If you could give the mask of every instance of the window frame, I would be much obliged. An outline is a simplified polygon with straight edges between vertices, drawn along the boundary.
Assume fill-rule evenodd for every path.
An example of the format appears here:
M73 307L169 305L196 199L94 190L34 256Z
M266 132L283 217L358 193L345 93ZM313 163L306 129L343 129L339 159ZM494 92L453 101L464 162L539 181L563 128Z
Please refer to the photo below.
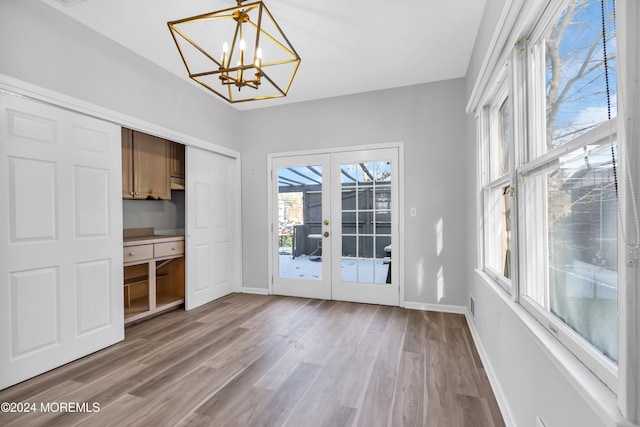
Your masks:
M541 306L532 298L528 295L526 287L522 286L519 293L519 301L523 308L537 320L602 381L614 392L618 387L618 364L612 361L601 353L589 342L549 310L549 287L548 269L545 269L544 279L530 269L523 268L521 272L523 283L533 283L544 280L545 304L546 308ZM523 199L528 197L526 186L526 177L533 174L543 172L551 168L566 154L588 145L609 145L611 135L615 139L617 135L617 122L614 117L610 122L604 122L595 128L571 141L518 168L517 173L521 186L519 193L520 203L524 206ZM533 264L545 262L548 258L547 220L545 216L534 221L538 224L543 224L544 230L542 241L544 260L522 254L528 254L525 241L531 239L522 239L519 255L525 257ZM517 212L518 222L522 229L521 233L526 236L525 228L527 219L525 209ZM546 198L542 197L541 202L546 204ZM618 278L618 293L620 288Z
M500 234L499 225L494 221L495 217L488 215L488 207L493 195L507 187L515 189L515 175L513 133L513 118L514 104L510 94L509 67L505 66L501 71L500 82L489 103L483 109L483 114L478 117L481 129L485 129L481 144L482 156L484 160L482 167L482 190L483 222L482 269L490 277L503 289L510 295L514 295L514 275L515 251L513 250L515 241L514 236L514 202L516 198L512 197L510 224L511 236L510 257L511 277L508 278L495 268L495 242L492 237ZM510 142L509 146L508 171L502 175L493 178L493 170L499 166L498 156L493 156L493 149L498 146L493 143L500 138L499 126L500 110L506 101L508 103L509 111Z
M551 166L567 153L591 144L606 144L617 137L617 119L603 122L595 128L569 142L546 151L544 145L533 141L546 141L545 127L546 123L546 62L545 41L546 35L558 21L567 6L567 0L551 0L547 9L529 35L524 57L527 63L526 69L528 108L530 114L527 129L528 137L524 147L528 157L516 169L517 178L522 187L518 194L519 204L523 208L516 213L521 235L525 236L526 216L525 198L532 196L526 192L525 176ZM618 364L602 354L589 342L556 316L549 309L549 281L547 268L543 278L531 273L530 269L521 269L521 283L534 283L544 280L545 307L541 307L530 297L526 294L526 286L520 286L518 293L518 299L523 308L535 318L573 354L613 391L618 390ZM535 222L543 226L543 238L535 243L542 246L542 251L535 251L539 257L541 254L544 259L538 259L527 251L531 239L522 239L518 249L518 256L533 264L548 261L548 227L546 215ZM546 204L546 190L538 202ZM618 278L618 293L620 288Z
M538 18L529 21L528 27L521 23L526 37L521 37L507 50L487 83L485 94L478 104L483 107L477 110L476 123L478 154L481 229L479 235L479 267L499 289L506 291L513 302L520 305L616 395L622 387L619 383L619 367L625 357L620 350L617 364L599 352L595 347L547 309L540 307L527 293L526 283L548 279L548 277L533 277L530 271L518 267L532 262L531 250L524 238L525 234L525 220L527 191L525 186L526 176L559 161L564 154L594 142L617 137L617 120L606 121L576 139L547 151L544 144L535 144L530 141L546 141L546 62L544 45L547 33L558 21L568 4L568 0L540 0L536 5L547 4L539 9ZM511 229L511 279L507 279L499 272L490 266L490 237L495 235L496 227L492 224L488 209L490 191L509 184L517 195L512 200ZM495 111L500 108L506 96L509 100L511 135L509 173L492 180L491 168L495 161L491 156L492 141L496 136ZM545 264L548 260L547 217L539 219L539 232L535 251ZM625 289L618 271L618 298L622 298ZM549 307L549 287L547 281L544 287L546 307ZM536 203L546 203L546 191L539 195ZM618 307L618 335L623 321ZM625 344L618 338L618 348Z

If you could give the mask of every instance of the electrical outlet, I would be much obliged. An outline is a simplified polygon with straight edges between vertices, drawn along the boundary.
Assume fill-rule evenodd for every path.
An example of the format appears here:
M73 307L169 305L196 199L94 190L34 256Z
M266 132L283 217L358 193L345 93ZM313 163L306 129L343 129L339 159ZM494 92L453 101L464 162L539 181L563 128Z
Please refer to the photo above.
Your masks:
M415 207L411 207L413 208L410 208L410 216L412 217L416 217L417 215L417 211Z
M475 301L473 297L470 297L470 312L472 316L475 316Z

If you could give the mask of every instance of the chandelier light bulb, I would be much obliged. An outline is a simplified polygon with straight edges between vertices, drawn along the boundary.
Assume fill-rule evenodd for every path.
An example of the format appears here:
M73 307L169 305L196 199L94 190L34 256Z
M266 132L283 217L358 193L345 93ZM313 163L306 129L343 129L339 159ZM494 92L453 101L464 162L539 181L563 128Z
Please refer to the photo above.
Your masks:
M240 50L243 51L246 49L246 44L244 39L241 39L239 45Z
M227 55L229 48L229 46L227 42L224 42L222 49L222 68L226 68L227 66Z
M261 66L262 54L262 49L259 47L258 46L256 53L255 65L256 67L260 67Z

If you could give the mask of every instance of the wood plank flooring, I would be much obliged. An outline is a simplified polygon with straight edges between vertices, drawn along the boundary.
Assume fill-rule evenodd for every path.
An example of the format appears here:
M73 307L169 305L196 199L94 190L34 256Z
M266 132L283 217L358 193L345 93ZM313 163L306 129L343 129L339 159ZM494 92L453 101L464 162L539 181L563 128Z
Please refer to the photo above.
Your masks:
M401 308L298 298L233 294L192 311L177 310L126 328L125 341L0 392L0 402L36 403L37 413L0 413L0 426L130 425L135 426L450 426L505 426L463 315L407 310ZM41 412L40 403L98 403L100 412Z

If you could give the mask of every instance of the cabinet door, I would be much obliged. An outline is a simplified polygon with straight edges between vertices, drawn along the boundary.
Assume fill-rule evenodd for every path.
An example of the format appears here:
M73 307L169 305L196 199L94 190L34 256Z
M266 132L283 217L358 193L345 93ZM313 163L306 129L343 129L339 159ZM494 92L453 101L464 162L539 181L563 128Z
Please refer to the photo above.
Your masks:
M134 199L133 162L133 144L132 135L133 131L130 129L122 128L121 132L122 144L122 195L123 199Z
M185 149L184 145L171 142L171 177L185 179Z
M121 148L121 129L114 124L20 97L0 93L0 250L0 390L6 387L111 345L124 338L122 249Z
M133 160L134 186L137 198L147 199L145 198L171 200L170 177L170 162L169 141L147 134L133 131Z

